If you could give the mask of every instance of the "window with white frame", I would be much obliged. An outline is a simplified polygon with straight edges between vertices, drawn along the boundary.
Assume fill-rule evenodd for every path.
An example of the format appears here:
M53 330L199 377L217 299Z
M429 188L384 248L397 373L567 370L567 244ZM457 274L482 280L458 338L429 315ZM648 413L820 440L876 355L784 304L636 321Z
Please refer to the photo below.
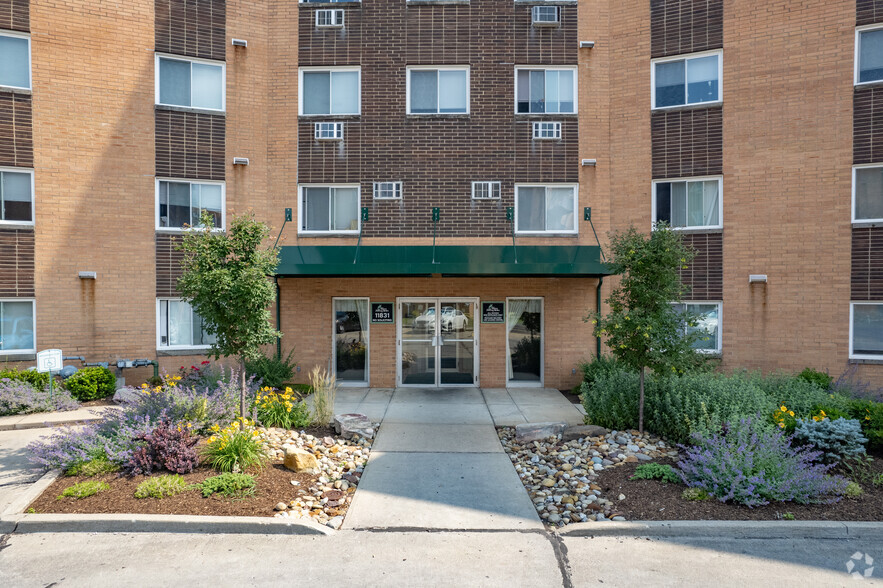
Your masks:
M858 166L853 168L853 222L883 222L883 165L873 165L871 166Z
M373 199L402 199L402 182L373 182Z
M533 139L561 139L561 122L547 122L533 122Z
M27 299L0 299L0 354L34 353L36 349L35 342L35 322L34 301Z
M868 27L863 27L856 30L855 51L855 85L875 82L883 80L883 28L879 24Z
M452 66L450 67L412 67L407 69L407 110L408 114L467 114L469 110L469 66Z
M343 122L323 122L321 123L315 123L314 130L314 137L318 140L333 140L338 141L343 139Z
M501 197L501 182L497 181L482 181L478 182L472 182L472 198L477 200L500 199Z
M344 27L344 11L337 9L322 9L315 12L315 23L317 27L322 28Z
M704 353L721 353L721 310L722 304L718 302L691 302L673 304L674 309L681 313L688 313L694 316L695 322L692 326L685 323L683 327L685 335L689 335L695 332L699 334L698 338L694 341L693 346L696 351Z
M722 52L706 53L686 57L655 59L652 64L653 92L653 108L662 108L696 104L720 102L722 57Z
M577 201L577 185L551 184L549 185L517 185L515 202L516 232L523 233L577 233L576 217Z
M299 99L300 115L360 115L360 67L341 67L339 68L304 68L300 69Z
M0 168L0 224L7 223L21 223L32 224L34 220L33 203L33 172L29 170L23 171L19 168Z
M0 35L0 86L21 89L31 89L30 43L29 35L3 31Z
M883 360L883 301L878 302L852 302L850 306L850 342L849 357L856 359L874 359Z
M189 227L201 226L203 213L208 213L212 219L212 225L217 228L223 229L225 225L224 216L225 185L221 182L190 181L182 180L165 180L157 179L157 228L164 229L183 229Z
M516 113L575 113L577 100L576 68L525 68L516 68Z
M223 111L225 107L225 64L205 60L185 59L156 55L156 104Z
M300 194L299 219L300 231L304 233L359 233L359 186L324 186L303 186L299 188Z
M703 228L722 228L721 209L721 178L701 178L697 179L654 181L653 186L653 214L654 222L666 222L670 227L680 229Z
M188 302L178 299L157 299L158 336L157 341L158 348L206 348L215 342L215 336L205 332L203 321L193 310Z
M323 3L344 2L360 2L360 0L299 0L299 3Z

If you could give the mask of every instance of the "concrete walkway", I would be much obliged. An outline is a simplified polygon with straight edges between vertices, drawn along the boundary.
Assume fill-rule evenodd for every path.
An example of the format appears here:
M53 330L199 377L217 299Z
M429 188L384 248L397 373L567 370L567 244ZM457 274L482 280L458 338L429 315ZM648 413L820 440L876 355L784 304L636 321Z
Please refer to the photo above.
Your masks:
M352 411L365 413L373 419L382 418L382 423L359 487L344 523L347 529L483 529L538 530L543 528L536 512L496 434L494 410L510 424L526 418L512 398L505 390L494 393L497 408L492 410L483 391L473 388L435 390L401 388L390 392L385 408L374 406L378 395L368 391L362 399L351 405ZM560 416L581 421L577 411L570 405L555 413Z
M71 411L6 416L0 417L0 431L6 431L42 428L63 425L81 424L92 421L99 420L104 411L118 409L113 406L101 406L92 408L81 408Z

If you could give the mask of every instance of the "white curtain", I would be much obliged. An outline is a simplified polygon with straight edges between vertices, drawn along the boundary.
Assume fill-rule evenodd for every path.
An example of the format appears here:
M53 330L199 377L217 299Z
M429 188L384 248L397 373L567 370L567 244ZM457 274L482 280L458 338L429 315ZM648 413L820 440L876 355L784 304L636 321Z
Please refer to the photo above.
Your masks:
M526 312L537 313L541 313L541 300L537 299L511 299L507 301L507 317L506 321L507 347L507 362L508 378L511 380L514 376L512 361L511 349L508 348L510 335L513 329L518 323L522 316Z

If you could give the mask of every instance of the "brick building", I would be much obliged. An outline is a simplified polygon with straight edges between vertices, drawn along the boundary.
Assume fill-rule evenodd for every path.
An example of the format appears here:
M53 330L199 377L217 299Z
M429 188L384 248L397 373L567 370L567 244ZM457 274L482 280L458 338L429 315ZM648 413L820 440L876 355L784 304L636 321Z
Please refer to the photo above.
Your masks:
M330 364L340 380L351 385L572 386L577 362L594 354L597 344L583 318L610 289L595 231L605 245L607 231L667 221L682 231L699 254L683 275L692 292L682 303L703 314L704 352L720 356L724 368L827 369L836 375L855 362L864 378L883 383L883 105L883 1L652 0L626 3L603 0L371 0L344 2L181 0L0 0L0 361L29 363L37 350L57 347L91 361L155 358L167 370L199 360L210 342L176 289L181 228L208 210L220 225L247 207L283 234L279 273L281 342L303 368Z

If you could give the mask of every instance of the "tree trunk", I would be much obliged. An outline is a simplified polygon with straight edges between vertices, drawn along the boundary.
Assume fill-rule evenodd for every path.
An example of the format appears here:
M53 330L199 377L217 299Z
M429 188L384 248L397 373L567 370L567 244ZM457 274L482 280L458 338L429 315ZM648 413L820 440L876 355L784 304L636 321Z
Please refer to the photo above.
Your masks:
M644 392L645 394L644 386L645 376L644 367L641 367L639 379L640 384L639 389L639 431L642 435L644 431L643 427L644 413Z
M245 358L243 355L240 359L241 377L240 406L240 416L245 419L246 415L246 369ZM642 395L643 393L643 386L642 388Z

